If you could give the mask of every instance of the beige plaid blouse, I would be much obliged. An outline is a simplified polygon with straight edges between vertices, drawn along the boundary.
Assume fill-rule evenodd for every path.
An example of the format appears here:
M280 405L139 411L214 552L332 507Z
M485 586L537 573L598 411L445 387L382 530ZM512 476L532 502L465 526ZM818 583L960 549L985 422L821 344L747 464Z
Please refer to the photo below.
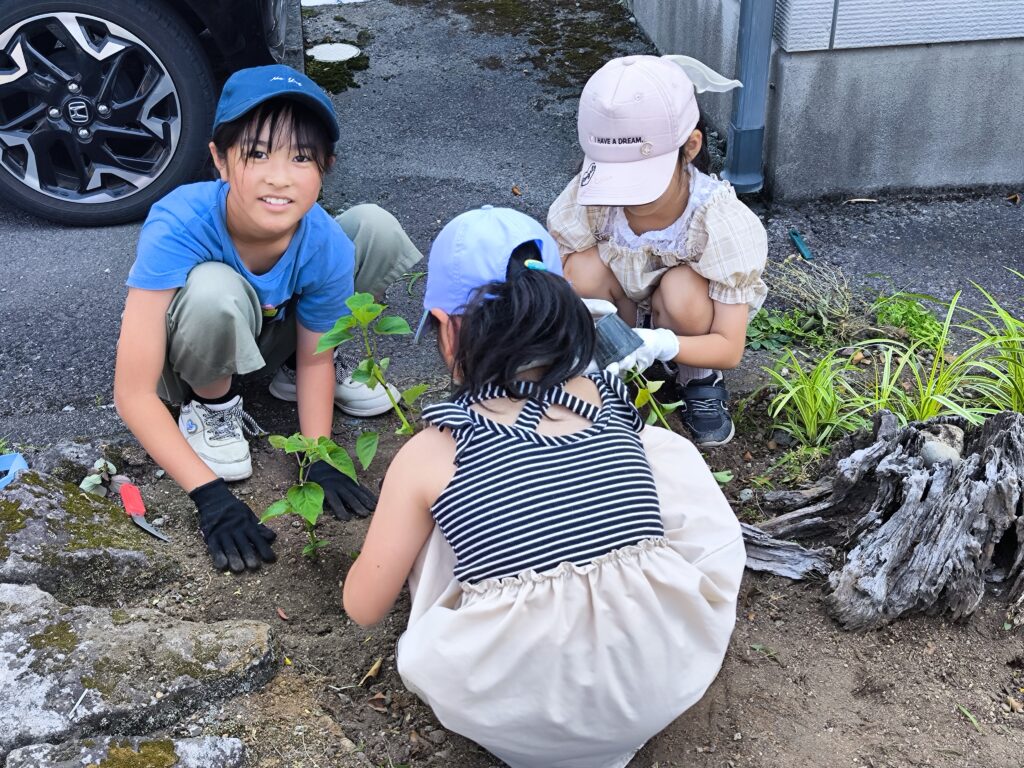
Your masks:
M615 208L601 206L583 206L577 203L578 174L549 208L547 226L558 245L563 261L571 254L596 246L600 257L616 276L628 297L638 302L646 302L666 270L680 264L687 264L709 282L709 295L713 300L727 304L748 303L752 316L763 304L768 290L761 276L767 260L767 234L759 218L737 198L728 182L718 182L719 186L693 214L683 242L668 249L649 244L638 247L627 246L614 238Z

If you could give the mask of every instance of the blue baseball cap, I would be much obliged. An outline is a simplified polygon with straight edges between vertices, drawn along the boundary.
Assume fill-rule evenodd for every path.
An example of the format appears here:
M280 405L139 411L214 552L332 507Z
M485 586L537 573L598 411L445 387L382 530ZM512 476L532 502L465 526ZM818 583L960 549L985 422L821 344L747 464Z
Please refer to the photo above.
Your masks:
M273 98L288 98L302 103L309 107L323 119L328 129L330 140L336 143L340 136L340 130L333 104L325 92L311 78L286 65L268 65L239 70L230 76L224 86L218 103L213 126L214 132L222 124L236 120L262 103Z
M479 287L490 282L505 280L508 263L512 253L518 246L531 241L537 244L545 270L562 276L561 261L557 245L545 228L533 218L517 210L484 205L480 208L464 212L448 222L433 241L429 256L423 305L425 310L416 332L415 340L419 341L431 309L438 308L451 315L464 306Z

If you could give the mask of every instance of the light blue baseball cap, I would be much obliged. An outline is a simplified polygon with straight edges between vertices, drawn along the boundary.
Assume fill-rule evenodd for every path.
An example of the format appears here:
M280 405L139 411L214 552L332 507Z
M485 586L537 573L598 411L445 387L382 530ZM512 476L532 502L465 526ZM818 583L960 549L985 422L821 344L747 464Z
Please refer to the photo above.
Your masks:
M561 261L557 245L544 226L526 214L513 209L485 205L458 215L448 222L434 240L429 253L424 300L424 312L415 335L417 343L426 325L431 309L437 308L454 315L466 305L477 288L490 282L505 280L510 256L517 247L531 241L537 244L545 270L562 276Z
M330 140L336 143L340 136L338 120L332 103L326 93L312 79L288 66L275 64L239 70L230 76L224 86L218 103L213 126L214 132L222 124L239 118L267 100L275 98L288 98L305 104L321 117L327 127Z

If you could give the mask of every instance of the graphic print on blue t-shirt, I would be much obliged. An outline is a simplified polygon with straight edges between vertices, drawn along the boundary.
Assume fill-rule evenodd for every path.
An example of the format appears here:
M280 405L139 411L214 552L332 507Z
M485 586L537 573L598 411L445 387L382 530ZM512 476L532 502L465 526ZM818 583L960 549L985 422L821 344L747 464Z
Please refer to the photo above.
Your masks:
M330 330L339 316L348 313L344 302L353 292L354 246L337 222L317 204L304 216L286 251L268 272L258 275L251 273L241 261L227 228L225 211L229 185L222 181L192 183L178 188L153 206L142 228L135 261L127 279L128 287L152 290L165 290L184 286L189 273L198 264L209 261L223 262L240 274L256 291L265 320L280 321L284 319L289 301L296 299L294 306L298 321L309 330L320 333Z

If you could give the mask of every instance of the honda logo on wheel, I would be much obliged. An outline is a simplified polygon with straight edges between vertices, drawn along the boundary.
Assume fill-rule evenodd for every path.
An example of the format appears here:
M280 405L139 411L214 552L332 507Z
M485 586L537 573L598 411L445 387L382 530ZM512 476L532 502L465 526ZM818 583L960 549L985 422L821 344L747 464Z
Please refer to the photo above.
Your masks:
M81 125L88 123L90 119L88 103L83 100L74 100L67 103L67 111L69 120L74 124Z

